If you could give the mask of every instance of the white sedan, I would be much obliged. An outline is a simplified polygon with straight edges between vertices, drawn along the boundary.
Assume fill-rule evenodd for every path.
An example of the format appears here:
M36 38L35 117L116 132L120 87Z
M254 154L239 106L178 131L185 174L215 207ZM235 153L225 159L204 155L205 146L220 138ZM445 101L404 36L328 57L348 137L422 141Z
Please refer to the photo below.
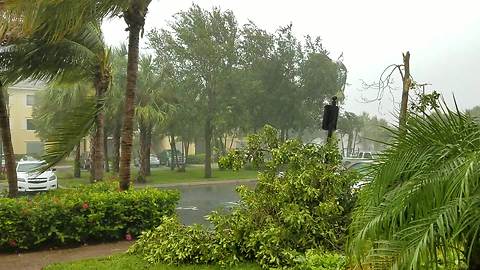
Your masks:
M57 189L58 185L57 182L57 178L54 172L55 170L50 169L42 173L36 171L45 164L43 161L18 161L16 172L17 172L18 190L23 192L42 191Z

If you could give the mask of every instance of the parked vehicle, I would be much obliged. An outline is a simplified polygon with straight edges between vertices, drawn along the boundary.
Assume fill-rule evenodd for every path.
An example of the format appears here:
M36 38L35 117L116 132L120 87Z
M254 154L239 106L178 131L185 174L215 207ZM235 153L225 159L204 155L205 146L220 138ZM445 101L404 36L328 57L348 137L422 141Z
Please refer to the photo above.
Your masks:
M153 167L159 167L160 165L160 159L155 155L150 155L150 166Z
M55 174L55 169L51 169L41 173L37 170L46 163L42 161L22 161L18 162L16 170L17 174L18 187L19 191L25 192L40 191L45 191L59 188L58 187L57 181L57 177Z

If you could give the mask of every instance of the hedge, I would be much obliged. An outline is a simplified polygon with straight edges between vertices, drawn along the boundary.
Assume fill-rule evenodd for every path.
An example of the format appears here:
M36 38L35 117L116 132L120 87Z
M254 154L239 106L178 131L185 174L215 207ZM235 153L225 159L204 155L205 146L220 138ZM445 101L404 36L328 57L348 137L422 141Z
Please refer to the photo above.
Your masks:
M110 241L122 239L130 240L138 235L143 231L154 228L160 224L163 217L173 215L179 196L178 192L161 190L150 188L121 192L117 191L118 184L110 183L98 183L73 189L58 190L31 196L27 196L14 199L8 198L0 198L0 250L6 251L10 250L29 249L47 246L57 246L99 241Z

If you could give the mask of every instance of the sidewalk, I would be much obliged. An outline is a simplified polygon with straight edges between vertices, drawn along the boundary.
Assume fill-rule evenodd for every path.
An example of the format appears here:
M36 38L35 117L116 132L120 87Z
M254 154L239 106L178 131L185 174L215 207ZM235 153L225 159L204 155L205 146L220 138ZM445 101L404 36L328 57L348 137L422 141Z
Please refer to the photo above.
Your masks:
M0 270L38 270L53 263L73 261L107 256L119 253L125 252L133 242L123 241L119 242L103 244L88 245L75 248L39 251L35 252L28 252L16 254L0 254Z

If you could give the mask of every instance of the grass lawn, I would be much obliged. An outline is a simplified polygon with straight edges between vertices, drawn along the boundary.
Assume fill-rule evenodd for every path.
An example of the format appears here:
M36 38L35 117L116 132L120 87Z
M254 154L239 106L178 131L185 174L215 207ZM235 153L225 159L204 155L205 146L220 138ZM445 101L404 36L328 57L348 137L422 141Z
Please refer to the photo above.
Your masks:
M152 175L147 178L147 184L165 184L180 183L205 181L233 180L238 179L255 179L258 173L254 170L240 170L236 172L228 170L223 171L216 168L213 169L213 178L207 179L203 178L203 166L188 166L186 172L171 171L169 168L164 167L156 168L152 168ZM81 184L85 184L89 183L89 171L82 171L82 178L73 178L72 171L59 171L57 174L59 183L61 186L70 187ZM138 169L136 168L132 169L132 176L137 175ZM111 175L106 175L107 178L112 177Z
M258 270L262 268L254 264L244 264L233 267L223 268L218 266L202 265L191 265L173 266L161 264L148 264L139 257L131 255L115 255L110 257L86 260L69 263L54 264L46 267L45 270L132 270L136 269L155 270L214 270L218 269L245 270Z

